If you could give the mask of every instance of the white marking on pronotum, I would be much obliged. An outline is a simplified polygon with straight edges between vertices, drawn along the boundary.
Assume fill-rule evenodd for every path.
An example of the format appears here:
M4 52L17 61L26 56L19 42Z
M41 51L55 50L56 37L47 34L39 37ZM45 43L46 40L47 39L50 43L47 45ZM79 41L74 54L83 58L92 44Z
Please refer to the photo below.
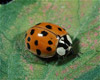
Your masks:
M61 56L65 55L65 49L63 47L59 47L58 49L57 47L57 53Z
M64 37L62 37L61 40L64 40Z
M44 35L39 33L38 36L41 37Z
M70 51L72 47L70 45L67 50Z
M60 40L59 39L59 43L61 43L65 44L64 41Z
M72 45L72 41L69 35L67 35L68 42L69 41Z

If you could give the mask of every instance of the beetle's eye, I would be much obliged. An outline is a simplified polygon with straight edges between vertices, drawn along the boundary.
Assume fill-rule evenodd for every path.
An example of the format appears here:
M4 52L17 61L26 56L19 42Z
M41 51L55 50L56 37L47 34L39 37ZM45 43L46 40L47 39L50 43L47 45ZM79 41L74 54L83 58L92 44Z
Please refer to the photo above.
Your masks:
M68 41L72 44L72 41L69 35L66 35Z

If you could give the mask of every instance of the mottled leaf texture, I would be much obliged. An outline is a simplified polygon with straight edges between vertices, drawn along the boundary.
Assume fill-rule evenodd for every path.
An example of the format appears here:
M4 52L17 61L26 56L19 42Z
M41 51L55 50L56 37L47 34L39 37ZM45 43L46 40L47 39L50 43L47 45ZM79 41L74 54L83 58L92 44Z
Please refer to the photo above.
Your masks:
M1 5L0 6L0 80L100 80L100 0L14 0L7 4ZM53 23L59 25L67 30L67 31L70 35L73 41L73 50L72 54L66 57L57 59L56 58L48 59L42 59L30 53L26 48L24 43L25 33L28 29L32 27L36 24L40 23L43 22L48 22ZM77 56L78 53L80 57Z

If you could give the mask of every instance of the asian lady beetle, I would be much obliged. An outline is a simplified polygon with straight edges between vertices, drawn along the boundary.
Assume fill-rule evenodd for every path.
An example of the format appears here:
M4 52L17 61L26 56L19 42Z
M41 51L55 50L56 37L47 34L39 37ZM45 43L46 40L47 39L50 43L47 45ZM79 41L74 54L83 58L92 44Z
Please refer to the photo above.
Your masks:
M38 57L47 58L53 57L56 53L61 56L62 56L69 53L71 51L72 45L72 41L70 37L66 31L64 31L66 30L57 25L45 22L41 22L43 23L40 23L31 28L26 32L25 37L25 44L29 51L30 51L34 54L40 56Z

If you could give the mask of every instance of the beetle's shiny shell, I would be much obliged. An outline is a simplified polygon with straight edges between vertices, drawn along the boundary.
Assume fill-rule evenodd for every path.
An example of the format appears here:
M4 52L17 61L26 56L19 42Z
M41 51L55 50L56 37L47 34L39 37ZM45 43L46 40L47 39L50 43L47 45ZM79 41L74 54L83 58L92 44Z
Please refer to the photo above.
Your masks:
M39 56L45 58L51 57L55 55L56 50L58 42L58 40L57 36L59 35L60 37L65 35L68 34L64 29L57 25L45 22L41 23L40 23L29 29L26 33L25 40L25 44L26 46L29 50L30 51L34 54Z

